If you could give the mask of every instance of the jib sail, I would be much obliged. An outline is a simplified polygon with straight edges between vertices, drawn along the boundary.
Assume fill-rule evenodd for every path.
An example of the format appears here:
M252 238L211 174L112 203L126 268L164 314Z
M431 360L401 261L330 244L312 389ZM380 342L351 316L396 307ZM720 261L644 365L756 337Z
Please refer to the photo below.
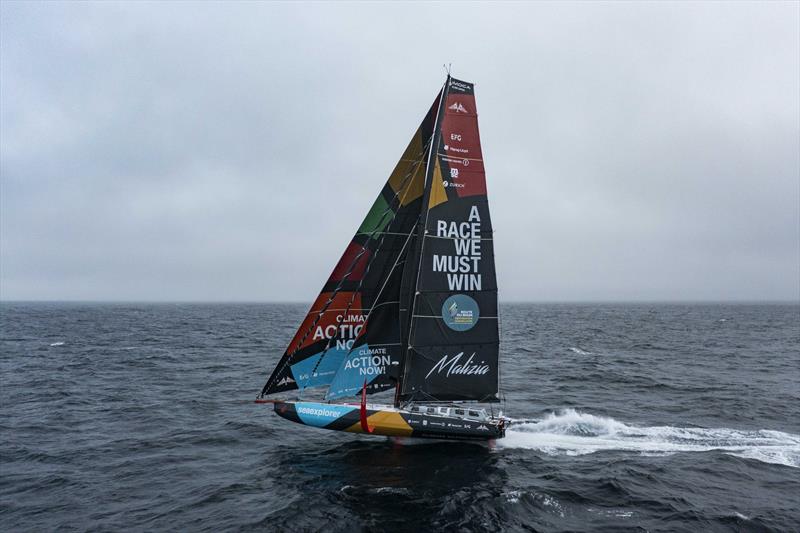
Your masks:
M433 156L428 168L417 242L406 268L405 284L414 288L410 293L410 316L404 321L408 324L407 352L403 362L399 400L463 400L496 401L498 389L498 358L499 348L497 291L492 233L473 84L448 77L442 102L437 117L431 151ZM413 286L408 279L415 279Z
M330 385L339 370L353 370L360 388L366 377L372 393L395 385L398 376L404 338L399 327L400 299L399 293L405 255L421 210L427 161L439 97L422 122L372 207L336 266L261 392L261 396L297 389ZM356 394L358 390L349 394L352 377L349 372L343 372L335 385L341 396Z

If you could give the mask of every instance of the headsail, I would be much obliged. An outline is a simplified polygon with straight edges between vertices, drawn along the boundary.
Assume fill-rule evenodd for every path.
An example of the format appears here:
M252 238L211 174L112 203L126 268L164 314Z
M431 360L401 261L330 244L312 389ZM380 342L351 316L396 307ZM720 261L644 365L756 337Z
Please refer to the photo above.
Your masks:
M357 374L366 368L369 374L359 376L356 394L367 377L368 383L367 392L375 392L393 386L397 378L402 351L402 335L399 326L399 289L404 257L421 210L425 172L436 112L440 97L423 120L394 170L303 321L278 364L262 390L261 396L286 391L330 384L341 367L355 368ZM343 392L348 387L342 381L337 387ZM358 338L359 350L350 351Z
M499 348L497 292L491 222L489 213L484 168L479 135L473 84L448 78L431 149L435 155L429 165L423 204L422 222L412 264L407 266L405 285L414 288L409 292L411 316L408 321L408 341L399 400L463 400L496 401L498 389L498 358Z

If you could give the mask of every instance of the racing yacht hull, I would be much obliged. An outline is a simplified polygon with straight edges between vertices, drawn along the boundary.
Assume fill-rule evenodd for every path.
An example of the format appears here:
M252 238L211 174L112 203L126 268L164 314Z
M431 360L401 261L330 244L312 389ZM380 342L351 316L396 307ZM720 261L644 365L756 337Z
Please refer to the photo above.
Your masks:
M288 420L313 427L362 434L380 435L380 436L482 441L498 439L505 437L505 422L503 418L478 417L472 418L455 415L454 410L458 410L468 414L469 410L457 408L433 408L399 409L388 406L367 405L364 410L368 430L366 432L362 420L362 407L357 404L335 404L312 402L275 401L274 410L278 415Z

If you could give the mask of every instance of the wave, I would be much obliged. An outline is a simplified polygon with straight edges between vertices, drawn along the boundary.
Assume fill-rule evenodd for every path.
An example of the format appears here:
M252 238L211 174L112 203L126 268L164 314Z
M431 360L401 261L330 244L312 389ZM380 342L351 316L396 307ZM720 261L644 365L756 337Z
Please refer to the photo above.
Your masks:
M49 346L54 347L62 346L66 343L64 342L60 341L58 342L54 342L49 344Z
M747 431L724 428L685 428L666 426L636 427L613 419L567 409L549 415L538 421L512 421L506 433L506 437L498 442L499 447L532 449L553 455L582 455L602 451L616 450L638 452L643 455L667 455L683 452L702 452L716 450L740 457L793 467L800 468L800 435L770 430Z
M579 355L592 355L593 353L589 351L582 350L581 348L575 347L569 347L569 350Z

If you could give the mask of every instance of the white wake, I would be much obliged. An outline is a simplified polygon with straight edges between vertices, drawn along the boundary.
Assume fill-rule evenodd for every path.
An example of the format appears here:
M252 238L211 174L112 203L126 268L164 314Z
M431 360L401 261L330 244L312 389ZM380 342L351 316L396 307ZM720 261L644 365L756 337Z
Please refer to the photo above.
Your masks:
M800 467L800 435L769 430L747 431L723 428L685 428L666 426L636 427L611 419L567 409L556 413L552 413L539 421L515 421L509 426L505 438L497 441L500 447L534 449L548 454L579 455L615 450L637 452L643 455L665 455L682 452L700 452L718 450L737 456L794 467Z
M569 350L579 355L593 355L593 353L589 351L584 350L578 347L569 347Z

